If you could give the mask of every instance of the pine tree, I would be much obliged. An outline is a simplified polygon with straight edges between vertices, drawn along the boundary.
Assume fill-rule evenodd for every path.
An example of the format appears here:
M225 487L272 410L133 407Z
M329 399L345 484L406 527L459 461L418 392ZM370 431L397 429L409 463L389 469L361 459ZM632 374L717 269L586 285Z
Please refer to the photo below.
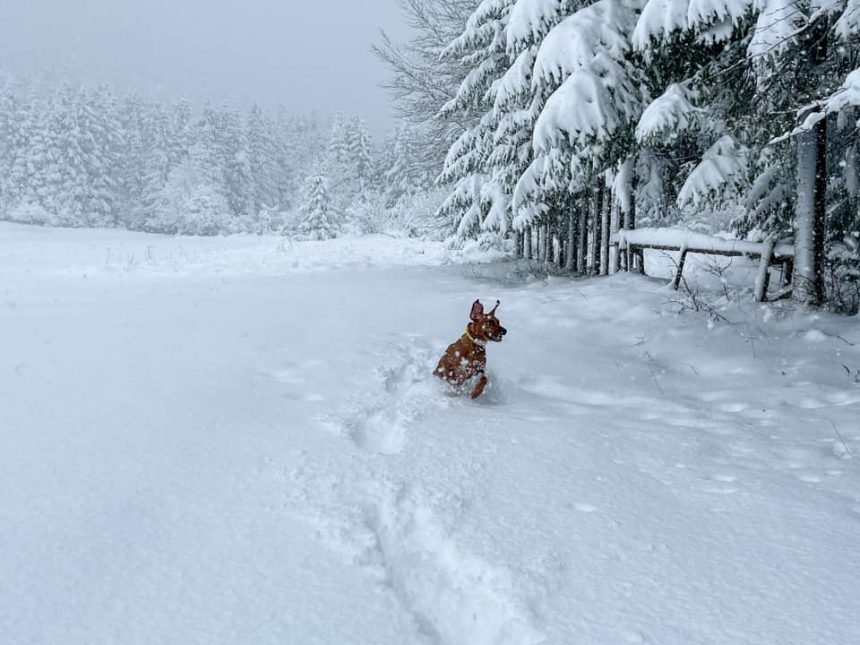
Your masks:
M449 150L440 178L443 182L452 184L451 192L440 208L439 215L449 221L449 229L460 237L472 236L488 224L503 232L507 227L509 204L505 189L497 184L489 160L493 145L493 136L497 123L492 107L496 84L509 66L506 50L506 27L514 0L483 0L469 18L464 31L444 50L443 56L454 60L471 69L461 83L455 95L440 109L440 116L451 119L461 115L473 124L464 130ZM483 220L489 211L493 215L489 222ZM482 115L477 119L469 118L471 114Z
M169 115L161 104L152 104L143 108L140 123L140 136L143 142L140 153L139 179L136 183L140 192L131 209L130 217L134 227L151 232L171 232L174 227L164 219L170 216L163 207L163 192L172 168L170 150L170 136Z
M313 174L305 182L305 200L300 209L300 217L296 228L297 234L310 239L320 240L331 239L337 235L336 212L328 192L328 180L323 174Z
M372 156L372 145L369 133L363 120L358 117L354 116L347 122L345 135L346 143L347 164L358 183L360 192L372 188L373 181L374 163Z
M278 189L278 155L277 144L271 121L267 118L258 106L254 104L248 113L246 123L246 135L250 173L253 178L254 191L252 211L257 216L263 211L270 212L277 211L280 207Z
M328 163L334 167L345 167L349 162L349 157L348 128L347 121L343 113L337 112L334 117L330 127L330 132L327 152L328 156Z
M416 127L409 124L402 124L397 130L392 141L383 148L390 153L390 160L385 164L384 179L384 187L385 203L389 208L393 206L403 197L412 196L419 192L428 190L433 184L434 178L426 164L422 163L419 149L423 140L423 135L416 133Z
M7 212L14 201L12 179L12 169L16 155L18 154L16 136L18 129L18 99L15 89L10 81L4 80L0 85L0 217Z
M186 159L171 169L156 205L154 215L154 221L159 229L179 234L198 235L215 235L229 229L233 219L228 201L222 190L221 178L211 165L212 153L200 143L192 146Z
M234 218L234 231L248 231L251 219L256 214L254 200L256 190L252 173L248 142L240 115L234 110L224 107L218 114L218 127L216 131L217 150L220 157L223 176L224 193Z

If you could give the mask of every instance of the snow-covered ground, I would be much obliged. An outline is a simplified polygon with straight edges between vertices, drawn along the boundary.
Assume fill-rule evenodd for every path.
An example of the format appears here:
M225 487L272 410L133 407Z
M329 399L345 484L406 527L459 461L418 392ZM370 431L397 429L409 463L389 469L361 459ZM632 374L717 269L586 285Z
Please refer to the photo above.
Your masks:
M302 246L271 238L181 239L116 232L68 231L0 225L0 640L5 644L454 644L853 645L860 642L860 329L857 318L801 314L743 300L721 311L730 321L713 323L705 313L679 314L664 281L629 275L586 281L531 277L522 266L452 263L441 246L380 237ZM478 402L444 396L429 374L442 349L461 334L474 298L502 301L498 316L509 331L503 343L488 348L492 390Z

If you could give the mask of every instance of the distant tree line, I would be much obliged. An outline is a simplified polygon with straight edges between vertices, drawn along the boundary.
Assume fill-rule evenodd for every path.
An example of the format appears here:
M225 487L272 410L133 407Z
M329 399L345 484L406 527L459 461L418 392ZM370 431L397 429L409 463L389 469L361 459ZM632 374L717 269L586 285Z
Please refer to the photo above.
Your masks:
M416 192L428 189L433 178L417 175L412 163L411 129L404 125L375 147L363 121L356 116L295 116L282 107L268 112L255 105L243 111L230 106L194 106L184 99L168 103L144 99L136 94L119 97L107 87L92 88L68 83L45 92L6 79L0 81L0 219L55 226L117 227L150 232L207 235L247 232L272 232L317 238L331 237L349 229L370 230Z

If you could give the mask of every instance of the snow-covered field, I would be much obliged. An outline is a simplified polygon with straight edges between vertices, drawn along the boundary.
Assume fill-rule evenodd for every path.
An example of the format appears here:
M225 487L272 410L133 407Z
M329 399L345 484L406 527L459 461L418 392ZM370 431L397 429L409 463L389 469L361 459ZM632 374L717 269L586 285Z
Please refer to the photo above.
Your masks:
M629 275L586 281L532 278L522 266L451 263L440 245L385 238L296 245L273 238L194 239L0 225L0 642L17 644L452 644L853 645L860 641L860 328L856 318L785 312L744 299L723 311L730 323L712 323L704 313L677 314L664 281ZM472 300L502 300L498 315L509 332L504 342L488 349L492 390L478 402L445 397L429 374L440 352L463 332Z

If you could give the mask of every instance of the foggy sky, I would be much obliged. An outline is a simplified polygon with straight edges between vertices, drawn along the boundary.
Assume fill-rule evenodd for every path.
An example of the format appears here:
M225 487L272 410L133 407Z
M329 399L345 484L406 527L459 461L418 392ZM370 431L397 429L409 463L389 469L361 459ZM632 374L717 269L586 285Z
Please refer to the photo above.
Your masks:
M0 68L21 75L44 70L88 83L108 82L121 92L134 90L167 99L184 95L195 101L208 100L246 105L254 101L269 107L281 102L294 113L345 111L362 115L374 131L380 132L391 123L385 91L378 86L387 73L369 50L381 27L399 40L407 34L396 0L0 0Z

